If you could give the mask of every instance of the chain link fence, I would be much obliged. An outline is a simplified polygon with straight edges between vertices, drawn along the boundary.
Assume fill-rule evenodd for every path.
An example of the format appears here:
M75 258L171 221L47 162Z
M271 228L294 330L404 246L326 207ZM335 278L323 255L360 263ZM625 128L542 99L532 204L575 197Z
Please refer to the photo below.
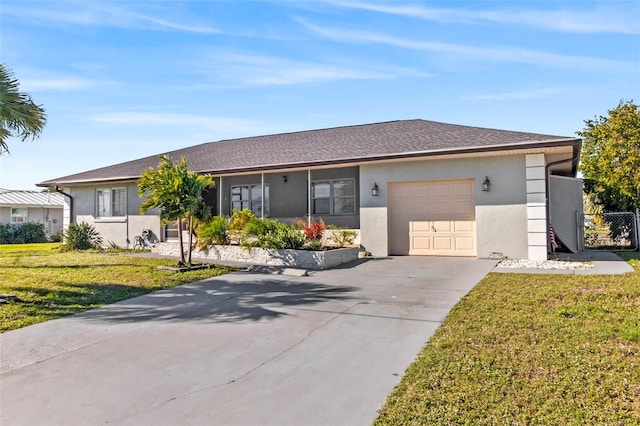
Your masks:
M638 250L639 243L638 230L635 214L631 212L621 212L619 213L610 213L588 214L583 214L583 243L585 250L626 250L633 251Z

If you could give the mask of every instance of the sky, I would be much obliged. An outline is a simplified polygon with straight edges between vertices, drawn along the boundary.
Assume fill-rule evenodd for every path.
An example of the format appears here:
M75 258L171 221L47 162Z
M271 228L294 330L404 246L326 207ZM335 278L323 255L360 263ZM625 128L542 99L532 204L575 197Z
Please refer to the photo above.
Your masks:
M416 118L457 124L573 137L585 127L585 121L605 114L622 100L640 100L640 1L515 1L295 0L103 1L3 0L0 4L0 61L12 70L23 91L46 110L48 123L38 140L23 142L13 137L7 141L11 153L0 156L0 189L35 189L38 182L207 142L251 136Z

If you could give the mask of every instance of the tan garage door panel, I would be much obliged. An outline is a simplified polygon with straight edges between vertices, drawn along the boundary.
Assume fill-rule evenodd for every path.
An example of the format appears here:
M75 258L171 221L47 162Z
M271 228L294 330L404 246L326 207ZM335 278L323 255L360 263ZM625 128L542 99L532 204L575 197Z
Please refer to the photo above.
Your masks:
M390 185L390 250L392 254L431 255L476 256L475 202L473 188L474 180L456 180L457 181L410 182L394 183Z

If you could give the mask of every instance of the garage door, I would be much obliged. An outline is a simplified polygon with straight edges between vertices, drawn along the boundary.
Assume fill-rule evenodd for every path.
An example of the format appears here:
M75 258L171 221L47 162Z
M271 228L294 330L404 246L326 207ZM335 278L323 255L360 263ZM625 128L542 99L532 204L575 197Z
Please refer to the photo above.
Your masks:
M390 254L407 255L469 256L476 256L476 239L474 185L474 180L451 180L445 181L408 182L391 183L389 187L390 235Z

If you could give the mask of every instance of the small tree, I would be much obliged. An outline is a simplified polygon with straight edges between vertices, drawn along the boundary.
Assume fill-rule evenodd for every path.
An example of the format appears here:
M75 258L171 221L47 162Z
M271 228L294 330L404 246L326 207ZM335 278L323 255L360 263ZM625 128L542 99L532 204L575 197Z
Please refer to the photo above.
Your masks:
M180 265L191 264L193 219L204 218L209 214L202 195L205 190L214 186L213 178L209 176L204 176L188 170L187 158L182 157L178 163L174 164L168 156L162 155L157 169L150 169L144 172L138 182L138 192L140 197L147 197L140 207L140 211L143 215L148 209L160 208L160 216L163 221L178 221L180 253ZM183 248L182 225L185 219L189 219L189 233L188 260L186 260Z
M47 121L45 112L42 106L34 103L30 95L19 91L19 81L15 78L13 74L4 64L0 64L0 155L9 151L7 143L7 138L13 136L21 138L23 142L29 139L34 139L39 136L45 126Z
M207 175L199 175L194 172L187 172L184 177L183 184L182 203L188 222L189 233L188 242L188 253L187 264L191 265L192 260L194 221L202 222L208 220L211 216L211 209L204 201L203 194L206 190L215 186L215 183L212 177Z
M613 211L627 210L635 207L640 209L640 108L631 101L621 101L616 108L608 111L608 116L601 116L592 120L585 120L586 127L578 133L583 139L583 146L580 161L580 169L585 179L585 191L596 196L598 202L604 206L606 210Z

